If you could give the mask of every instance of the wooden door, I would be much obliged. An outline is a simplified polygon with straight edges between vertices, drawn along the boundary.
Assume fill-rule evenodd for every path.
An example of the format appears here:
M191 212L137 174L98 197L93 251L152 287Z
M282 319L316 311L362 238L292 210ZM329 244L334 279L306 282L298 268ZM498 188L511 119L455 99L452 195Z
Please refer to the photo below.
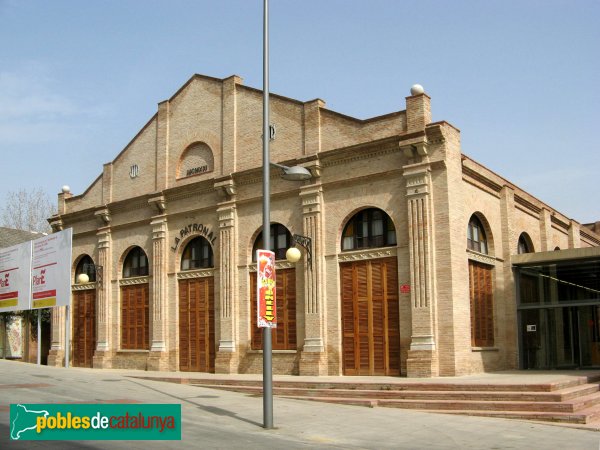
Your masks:
M204 277L179 281L179 335L180 367L180 371L214 372L215 356L215 329L214 324L215 320L214 305L214 277Z
M477 347L494 347L494 341L493 295L492 276L492 267L475 261L469 261L470 298L471 316L471 328L472 346Z
M121 332L121 348L129 350L150 350L149 335L149 294L148 283L143 284L126 286L121 286L121 319L122 323Z
M342 293L343 370L345 375L400 375L400 346L397 262L396 258L379 259L340 264Z
M73 365L79 367L87 367L91 368L93 365L93 357L96 345L96 316L95 312L96 298L96 293L95 289L87 289L89 290L73 291Z

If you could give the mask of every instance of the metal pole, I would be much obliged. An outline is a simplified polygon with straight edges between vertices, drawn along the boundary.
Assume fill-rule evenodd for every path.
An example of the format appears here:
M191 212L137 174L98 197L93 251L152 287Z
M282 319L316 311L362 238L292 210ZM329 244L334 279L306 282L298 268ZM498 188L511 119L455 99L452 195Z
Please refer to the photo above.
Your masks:
M41 309L38 309L37 331L37 365L41 365Z
M263 248L270 251L270 188L269 183L270 179L270 166L269 143L270 134L269 125L269 57L268 53L269 49L268 40L268 0L264 0L263 15L263 135L263 228L262 232L263 238ZM273 429L273 398L272 375L272 353L271 328L265 327L263 330L263 428L268 429Z

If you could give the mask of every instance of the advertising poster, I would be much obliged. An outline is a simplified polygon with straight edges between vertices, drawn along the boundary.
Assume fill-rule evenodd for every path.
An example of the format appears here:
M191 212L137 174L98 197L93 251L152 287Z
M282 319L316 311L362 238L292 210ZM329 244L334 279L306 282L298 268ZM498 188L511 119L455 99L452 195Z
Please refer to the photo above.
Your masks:
M275 272L275 256L274 252L265 250L257 250L257 310L258 314L257 321L257 326L264 328L277 328L276 311L276 295Z
M22 346L23 342L22 332L23 328L22 320L19 316L9 321L6 327L6 333L8 342L6 343L5 356L7 358L22 358L23 354Z
M32 284L31 309L43 308L68 305L70 300L71 272L72 229L69 229L43 237L33 241L32 258L32 269L31 274Z
M29 302L31 286L30 278L31 250L32 246L31 242L26 242L21 244L6 248L0 250L0 312L20 310L25 310L29 309Z

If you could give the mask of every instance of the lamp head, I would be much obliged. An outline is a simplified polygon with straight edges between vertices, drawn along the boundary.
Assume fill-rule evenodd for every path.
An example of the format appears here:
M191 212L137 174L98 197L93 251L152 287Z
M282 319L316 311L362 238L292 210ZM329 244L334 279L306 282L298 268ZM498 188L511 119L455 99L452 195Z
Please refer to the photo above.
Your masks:
M296 247L290 247L286 252L286 257L287 261L291 263L295 263L299 261L302 255L301 254L300 250Z
M292 167L283 167L283 173L282 178L289 181L304 181L310 179L312 176L310 172L306 168L299 166L294 166Z
M82 273L78 275L77 280L78 284L85 284L89 282L89 277L86 273Z

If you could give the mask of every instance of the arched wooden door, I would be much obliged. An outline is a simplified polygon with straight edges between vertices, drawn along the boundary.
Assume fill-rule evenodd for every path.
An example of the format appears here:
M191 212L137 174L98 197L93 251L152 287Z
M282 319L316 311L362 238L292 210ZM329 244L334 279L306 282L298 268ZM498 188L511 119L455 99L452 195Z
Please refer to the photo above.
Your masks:
M93 357L96 345L96 315L95 311L96 303L96 289L86 289L73 292L73 365L79 367L87 367L91 368L93 365Z
M179 341L180 371L215 372L215 339L214 284L214 277L204 277L180 280L179 285Z
M345 375L400 375L400 346L397 264L396 258L379 259L353 262L340 264L342 295L341 293L342 321L343 371Z

